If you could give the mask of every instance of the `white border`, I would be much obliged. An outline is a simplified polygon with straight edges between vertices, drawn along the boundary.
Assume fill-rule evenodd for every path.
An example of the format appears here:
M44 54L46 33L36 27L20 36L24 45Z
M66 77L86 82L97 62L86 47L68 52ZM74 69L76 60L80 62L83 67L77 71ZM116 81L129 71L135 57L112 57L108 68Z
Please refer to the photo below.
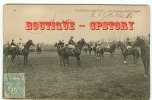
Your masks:
M0 0L0 22L1 20L0 27L0 99L2 99L2 82L3 76L2 78L3 74L3 62L2 64L3 58L3 5L7 3L20 3L35 4L145 4L150 5L150 12L151 10L152 1L150 0L103 0L105 1L101 0L102 1L98 0L89 0L91 1L87 0L84 1L80 0L74 0L76 1L72 0ZM151 25L151 21L150 23L150 33L152 28ZM150 44L151 48L152 46L152 40ZM152 93L151 91L150 94L150 98L152 94ZM151 55L150 58L152 55L152 53L149 54ZM150 85L150 89L151 88L150 90L152 89ZM150 78L151 82L152 84L152 81ZM149 51L152 52L152 50ZM152 61L151 58L150 61ZM152 68L151 71L152 73ZM151 98L150 100L152 100ZM151 17L151 14L150 15Z

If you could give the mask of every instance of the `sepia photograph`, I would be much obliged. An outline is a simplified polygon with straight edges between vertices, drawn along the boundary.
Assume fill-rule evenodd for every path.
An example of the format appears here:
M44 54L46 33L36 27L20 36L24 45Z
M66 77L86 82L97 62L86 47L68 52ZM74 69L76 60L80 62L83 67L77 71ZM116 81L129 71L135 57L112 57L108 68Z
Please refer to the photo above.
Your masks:
M3 99L68 99L70 100L75 99L87 99L112 100L150 100L150 7L147 5L118 5L82 4L5 4L3 10L3 64Z

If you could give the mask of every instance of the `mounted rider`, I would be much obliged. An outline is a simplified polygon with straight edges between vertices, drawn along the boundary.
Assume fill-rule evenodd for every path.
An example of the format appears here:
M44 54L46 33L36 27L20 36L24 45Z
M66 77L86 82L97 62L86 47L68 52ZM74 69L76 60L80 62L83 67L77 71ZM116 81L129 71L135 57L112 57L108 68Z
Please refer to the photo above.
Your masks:
M101 46L102 42L100 41L97 42L97 47L96 47L98 50Z
M129 54L132 48L132 43L128 37L126 42L127 46L127 50L129 51Z
M11 48L17 47L16 46L16 45L14 41L14 39L12 39L11 44Z
M106 47L109 49L110 49L110 43L107 43Z
M19 50L22 54L23 47L24 48L22 39L20 37L18 45L19 46Z
M40 44L38 42L37 47L38 48L40 48Z
M71 36L69 41L68 42L68 47L71 48L71 51L74 55L74 51L73 51L75 48L75 44L76 44L73 40L73 38L75 37Z
M65 45L64 40L59 40L59 43L58 44L61 48L64 47L64 43Z

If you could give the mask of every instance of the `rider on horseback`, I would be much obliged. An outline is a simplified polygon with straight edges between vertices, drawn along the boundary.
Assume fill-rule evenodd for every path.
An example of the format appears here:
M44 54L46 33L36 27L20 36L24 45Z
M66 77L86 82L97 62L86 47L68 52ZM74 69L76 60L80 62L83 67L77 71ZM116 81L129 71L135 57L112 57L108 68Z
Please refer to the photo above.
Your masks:
M68 47L71 48L71 51L74 55L74 51L73 51L75 48L74 44L75 45L76 44L73 40L73 36L71 36L69 42L68 43Z
M22 54L22 51L24 47L23 44L21 37L19 40L19 45L18 43L20 53Z
M58 44L61 48L64 47L64 40L61 41L60 39Z
M15 42L14 44L14 39L12 39L11 46L11 48L17 47L16 46Z
M37 47L38 48L40 48L40 44L38 42Z
M110 44L108 42L106 46L109 50L110 47Z
M132 48L132 44L129 38L128 37L126 42L127 44L127 49L129 53L130 53L130 52Z
M99 41L97 43L97 48L98 50L101 46L102 43L103 42Z

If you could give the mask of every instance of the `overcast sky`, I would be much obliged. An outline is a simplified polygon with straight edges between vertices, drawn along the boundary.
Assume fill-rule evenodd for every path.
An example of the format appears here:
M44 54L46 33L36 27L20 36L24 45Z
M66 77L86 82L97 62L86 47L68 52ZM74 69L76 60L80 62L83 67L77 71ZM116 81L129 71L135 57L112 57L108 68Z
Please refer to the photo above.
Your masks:
M67 42L69 40L70 36L74 36L74 40L77 41L82 38L83 38L87 41L91 40L96 41L101 39L105 39L106 41L117 40L122 40L127 37L134 37L138 35L146 35L150 33L149 22L150 24L149 17L150 17L149 10L148 6L125 6L119 5L115 6L109 5L5 5L4 8L4 43L13 39L17 42L20 38L22 38L24 43L30 39L31 39L36 43L42 43L40 42L47 43L53 43L63 39ZM55 22L56 21L60 21L70 19L76 22L76 29L72 31L64 31L66 30L60 31L58 30L54 31L50 30L40 31L27 31L25 28L25 23L28 21L52 21L53 18ZM134 30L122 31L123 30L116 31L112 30L102 31L104 30L99 30L93 31L89 29L89 22L94 21L101 21L102 18L102 21L126 21L126 22L130 21L134 21L135 22L134 26ZM128 10L137 11L139 12L132 13L132 17L130 18L122 18L117 16L103 18L103 16L100 16L92 17L92 12L89 12L89 10L97 10L95 15L99 15L98 10L99 10L108 11L106 12L107 16L109 10L114 10L112 14L115 14L117 10L122 11L122 15L125 15L129 12L123 12ZM79 28L78 25L80 24L84 24L87 26L84 28ZM81 12L77 10L86 10L85 12Z

